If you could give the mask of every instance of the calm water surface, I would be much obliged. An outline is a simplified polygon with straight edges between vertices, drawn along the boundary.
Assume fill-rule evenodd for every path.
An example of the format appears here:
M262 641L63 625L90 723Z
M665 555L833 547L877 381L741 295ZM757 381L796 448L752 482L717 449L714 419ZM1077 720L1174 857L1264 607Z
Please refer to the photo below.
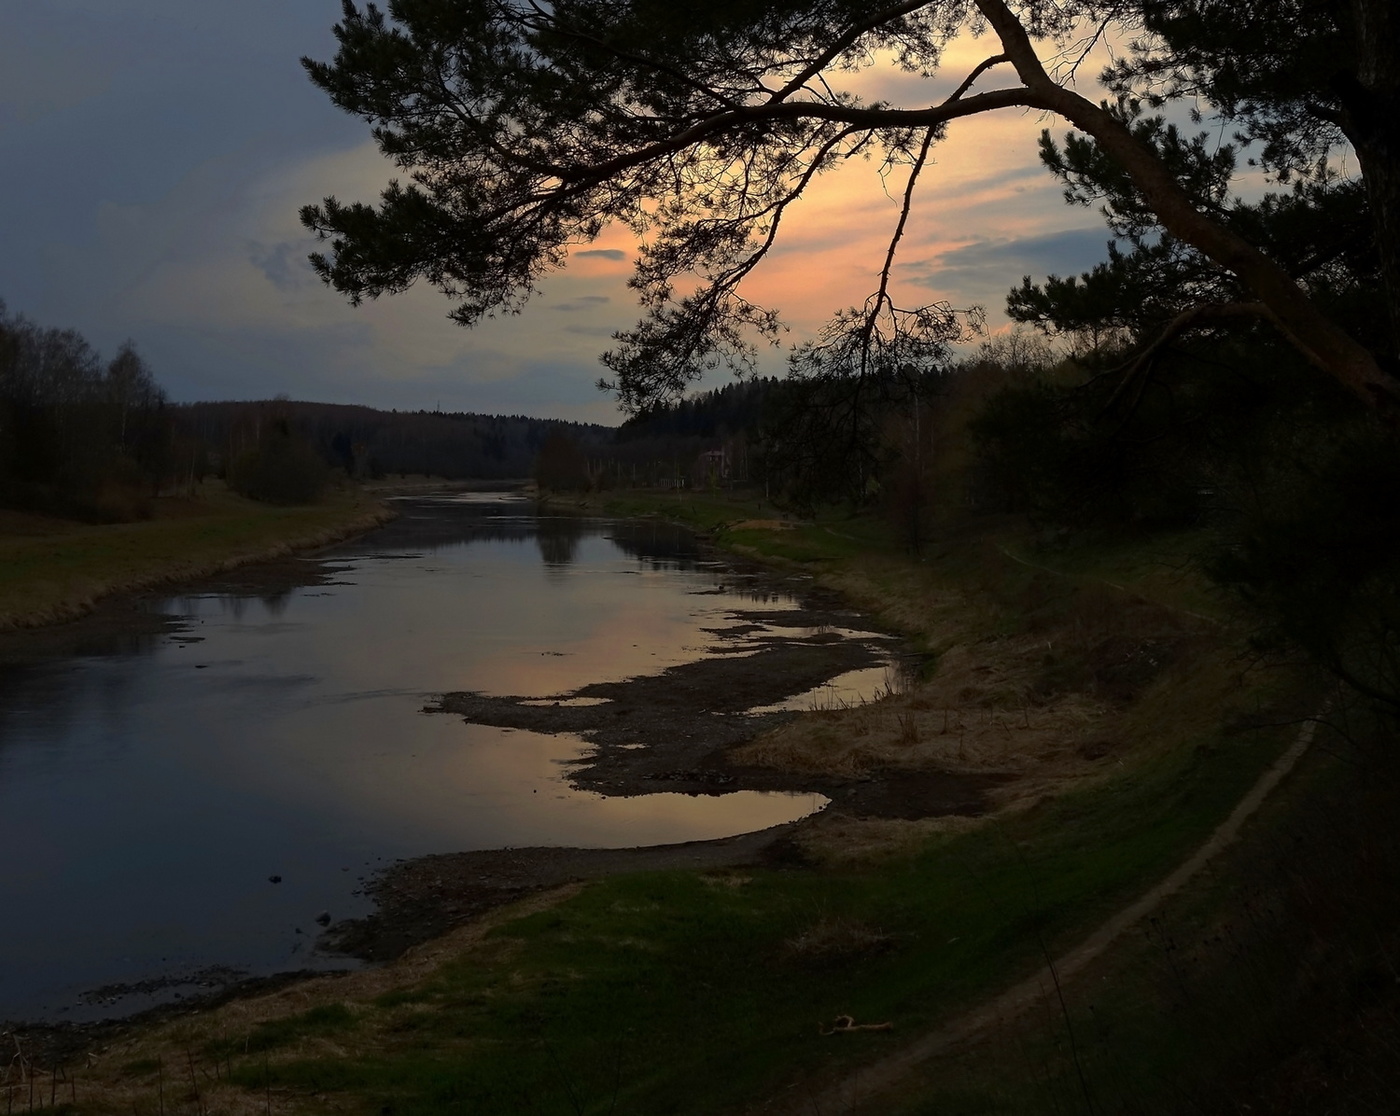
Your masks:
M670 794L611 799L569 788L566 764L586 751L579 739L478 726L420 710L436 694L454 689L546 697L596 681L649 673L703 656L730 610L794 608L793 601L704 558L684 534L662 527L536 517L531 505L489 496L406 501L398 524L331 553L334 581L255 596L226 592L172 598L153 606L186 619L178 629L116 654L55 661L0 676L0 1019L89 1019L131 1012L240 975L348 966L313 949L321 911L339 920L369 910L356 891L363 876L392 859L437 852L534 845L619 847L711 838L776 825L821 807L821 797L744 793L698 797ZM849 701L879 678L838 679L822 694Z

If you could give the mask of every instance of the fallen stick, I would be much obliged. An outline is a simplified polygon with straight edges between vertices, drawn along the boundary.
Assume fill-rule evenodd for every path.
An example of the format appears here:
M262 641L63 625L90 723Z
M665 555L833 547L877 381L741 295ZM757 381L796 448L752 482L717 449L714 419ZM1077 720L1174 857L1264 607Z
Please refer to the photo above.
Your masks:
M841 1015L835 1018L833 1026L829 1029L824 1029L819 1023L819 1034L825 1036L862 1031L891 1031L894 1025L890 1022L867 1024L857 1024L851 1015Z

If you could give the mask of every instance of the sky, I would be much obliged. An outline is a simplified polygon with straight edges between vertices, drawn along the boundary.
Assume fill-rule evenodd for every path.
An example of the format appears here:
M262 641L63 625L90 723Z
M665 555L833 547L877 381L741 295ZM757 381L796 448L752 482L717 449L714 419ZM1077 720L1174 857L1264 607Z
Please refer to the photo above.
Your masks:
M299 207L332 196L370 201L393 175L362 122L340 112L304 77L300 57L332 58L339 0L41 0L0 1L0 301L42 325L77 329L106 355L130 338L176 401L290 398L397 408L507 413L611 423L621 420L613 399L594 387L611 333L637 321L637 307L625 285L637 243L626 230L610 229L593 245L579 246L523 313L466 330L447 319L448 301L426 285L355 308L313 276L305 257L316 245L297 218ZM1007 290L1025 275L1076 274L1104 257L1107 232L1095 211L1065 205L1059 185L1037 164L1036 138L1049 121L1018 111L955 123L923 179L895 273L895 299L903 306L945 299L957 306L983 304L998 327ZM806 339L833 313L870 295L897 214L903 176L883 182L874 163L856 162L819 180L815 192L795 206L774 251L744 292L783 311L790 343ZM935 102L990 50L986 40L955 43L936 83L904 78L865 88L913 105ZM781 372L782 352L766 357L765 370Z

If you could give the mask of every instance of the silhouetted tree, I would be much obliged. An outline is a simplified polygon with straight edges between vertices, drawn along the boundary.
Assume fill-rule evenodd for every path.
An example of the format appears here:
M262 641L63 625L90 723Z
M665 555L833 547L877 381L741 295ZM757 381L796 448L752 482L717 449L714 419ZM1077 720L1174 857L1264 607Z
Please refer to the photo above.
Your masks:
M157 492L170 467L171 424L164 395L129 341L107 366L77 331L44 328L20 316L9 317L0 303L0 500L12 506L99 519L127 519L146 512L146 494Z
M573 244L591 240L611 221L647 236L633 281L648 315L604 356L625 409L636 411L680 391L717 363L752 368L756 342L779 337L779 317L741 294L740 285L771 249L785 215L827 169L869 153L907 171L900 210L874 290L864 305L836 316L827 337L847 333L855 347L843 375L878 375L883 350L903 343L934 344L958 333L959 317L949 306L898 307L890 292L891 265L933 146L951 121L1008 108L1054 113L1078 130L1061 145L1043 141L1074 200L1105 201L1116 229L1161 230L1201 273L1201 301L1167 327L1178 334L1204 321L1262 321L1368 406L1396 407L1393 334L1379 350L1352 335L1244 223L1230 221L1233 153L1195 143L1139 112L1139 105L1206 92L1228 122L1265 143L1263 159L1278 172L1326 177L1317 160L1344 141L1358 151L1391 308L1400 296L1400 145L1395 144L1400 68L1395 0L1098 3L1093 0L911 0L878 7L831 0L684 7L609 0L392 0L387 12L346 0L333 62L305 61L310 77L342 108L371 122L380 148L411 177L386 189L377 207L329 199L303 210L304 223L330 244L313 262L324 279L355 302L429 279L456 302L452 317L464 324L520 305ZM969 27L990 29L997 43L949 92L905 106L864 101L841 83L842 72L879 65L932 80L948 42ZM1119 101L1096 105L1069 82L1085 44L1114 29L1142 33L1110 78ZM1015 76L992 90L978 86L991 73Z

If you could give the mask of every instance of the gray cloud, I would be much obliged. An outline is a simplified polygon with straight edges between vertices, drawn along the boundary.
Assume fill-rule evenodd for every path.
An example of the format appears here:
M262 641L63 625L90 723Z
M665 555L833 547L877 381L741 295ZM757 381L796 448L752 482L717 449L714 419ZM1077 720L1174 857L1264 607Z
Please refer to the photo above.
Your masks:
M278 289L285 292L291 292L319 282L308 261L308 254L313 250L315 242L308 239L301 242L285 241L269 247L256 242L250 243L248 257L255 267Z
M363 129L310 85L296 61L301 52L327 57L335 48L325 3L296 0L280 6L255 0L256 17L248 7L179 4L162 0L63 0L51 4L6 6L6 30L0 41L0 176L6 207L0 215L0 287L9 302L44 320L68 325L121 338L133 332L133 323L101 321L103 309L158 257L202 251L244 183L284 166L364 140ZM164 209L174 202L188 212L202 201L204 223L179 243L113 244L109 216L146 208ZM217 180L199 181L203 167L219 168ZM188 196L191 185L199 186L200 199Z
M618 263L627 258L627 253L618 248L589 248L581 252L573 252L580 259L610 259L614 263Z
M1107 257L1106 244L1111 238L1107 229L1102 226L1067 230L1022 238L982 239L909 264L901 272L909 282L941 292L962 305L981 303L996 317L1009 290L1028 274L1037 282L1049 274L1070 275L1086 271Z
M548 309L564 312L578 312L592 310L607 304L611 302L611 297L599 295L580 295L562 302L551 304Z
M597 258L617 262L627 260L627 255L624 251L616 249L589 249L572 254L578 258Z
M1051 273L1066 275L1088 270L1107 257L1106 244L1112 237L1103 226L1062 231L1017 239L985 239L942 253L933 266L932 279L947 282L942 277L950 273L977 272L993 268L1005 273L1018 268L1037 277Z

